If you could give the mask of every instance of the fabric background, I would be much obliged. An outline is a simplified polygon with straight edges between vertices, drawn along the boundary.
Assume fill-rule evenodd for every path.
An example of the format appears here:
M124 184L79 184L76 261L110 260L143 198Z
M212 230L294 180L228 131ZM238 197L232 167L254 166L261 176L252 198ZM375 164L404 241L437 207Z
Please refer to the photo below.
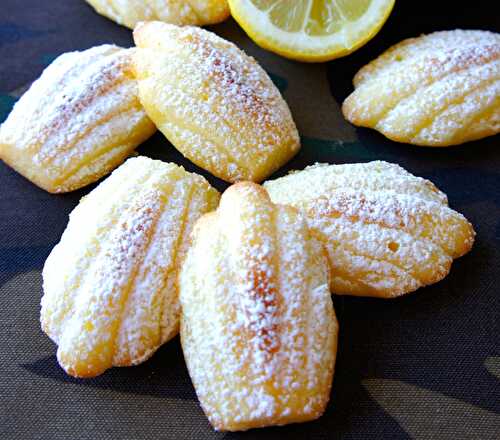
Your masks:
M178 339L161 348L151 360L135 368L114 369L95 379L83 381L70 378L57 366L54 344L39 329L39 304L42 293L40 272L46 257L61 236L72 208L92 187L63 196L48 195L0 163L0 439L255 439L294 438L489 439L500 438L500 349L499 330L500 294L500 155L499 136L453 148L427 149L392 143L373 131L355 128L344 121L338 107L352 89L351 78L360 67L400 39L431 31L458 28L479 28L499 31L498 13L491 10L495 2L475 1L463 6L451 1L428 1L410 2L399 0L389 21L377 37L354 55L327 64L309 65L289 61L257 48L232 21L211 28L257 58L276 82L290 106L302 136L303 151L279 174L317 162L343 163L381 159L398 163L414 174L429 178L448 194L451 206L465 215L475 225L478 240L470 254L454 263L451 274L442 282L411 295L392 301L343 297L333 299L340 323L339 351L331 402L323 418L311 423L232 434L214 432L201 411L183 361ZM5 118L16 99L55 57L65 51L87 48L107 42L131 46L131 32L98 15L82 0L0 0L0 121ZM139 149L141 154L183 164L189 171L201 171L184 159L159 133ZM202 172L222 191L225 184Z

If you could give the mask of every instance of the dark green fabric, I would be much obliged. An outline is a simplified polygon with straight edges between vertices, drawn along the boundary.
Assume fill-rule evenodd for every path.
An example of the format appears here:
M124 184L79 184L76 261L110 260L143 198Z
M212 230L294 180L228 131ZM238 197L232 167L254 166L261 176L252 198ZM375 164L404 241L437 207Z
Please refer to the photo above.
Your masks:
M451 274L441 283L394 301L341 297L334 298L340 325L339 351L331 402L323 418L311 423L238 434L214 433L201 411L187 373L178 339L166 345L149 361L138 367L112 370L98 378L86 381L69 378L56 364L55 347L39 328L39 304L42 293L40 272L45 259L65 228L68 213L92 186L68 195L52 196L34 186L6 166L0 163L0 439L209 439L342 438L495 439L500 437L500 294L500 151L499 136L453 148L427 149L392 143L373 131L354 128L343 120L338 107L350 92L352 75L364 64L400 39L431 31L458 28L481 28L499 31L498 13L492 10L495 1L475 1L463 6L451 1L428 1L412 2L399 0L389 22L375 39L352 56L323 65L309 65L292 62L258 49L232 21L211 28L255 56L271 75L289 103L302 136L303 150L280 174L318 161L338 163L383 159L400 164L413 173L433 180L449 197L451 206L464 214L475 225L478 240L470 254L454 263ZM4 119L18 96L59 53L110 42L126 46L132 45L131 32L99 16L82 0L0 0L0 120ZM143 154L183 164L188 170L201 171L182 158L159 133L138 150ZM221 190L226 185L203 172Z

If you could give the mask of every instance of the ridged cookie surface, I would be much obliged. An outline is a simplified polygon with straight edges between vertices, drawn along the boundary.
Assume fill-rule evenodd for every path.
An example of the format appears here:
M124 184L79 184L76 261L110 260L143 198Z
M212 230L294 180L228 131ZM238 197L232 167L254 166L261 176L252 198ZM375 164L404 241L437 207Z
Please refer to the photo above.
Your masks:
M196 25L200 26L222 22L230 15L229 8L227 0L86 0L99 14L103 15L120 24L133 29L140 21L151 21L155 20L178 25Z
M80 52L67 53L60 56L48 67L16 104L7 119L0 127L0 158L14 169L40 187L50 192L57 193L75 190L97 180L120 164L141 143L154 133L155 127L146 115L137 95L137 83L132 73L131 62L132 49L124 49L111 45L103 45Z
M361 69L354 78L355 91L343 103L343 112L346 118L355 125L373 128L395 141L426 146L450 146L500 133L500 34L485 31L455 30L434 33L406 40L392 47L379 57Z
M328 268L323 248L310 234L304 218L294 208L274 205L262 187L247 181L233 186L224 193L218 211L203 216L195 225L192 245L183 264L180 277L181 319L181 341L188 368L203 409L215 429L232 431L311 420L321 416L328 402L336 353L338 328L328 288Z
M266 73L253 58L247 56L233 44L203 29L192 27L179 27L158 22L152 22L137 26L134 37L138 49L134 57L140 98L148 114L162 132L181 153L196 164L218 177L231 182L242 180L260 181L287 162L299 150L299 137L287 105Z
M41 320L42 328L59 347L57 353L58 361L68 374L79 377L93 377L113 366L128 366L137 364L149 358L159 346L173 337L178 332L179 314L177 275L179 263L186 251L192 226L201 215L216 208L219 196L203 177L188 173L176 165L140 157L130 159L81 201L71 214L69 223L58 245L53 249L46 262L43 271L44 295L42 299Z
M437 189L430 181L414 176L397 165L379 161L361 164L332 165L320 164L275 180L266 182L265 186L273 202L291 205L301 210L306 216L312 232L325 246L328 252L331 270L331 290L337 294L391 298L411 292L423 286L437 282L446 276L449 272L453 259L463 255L471 249L475 234L471 224L460 214L449 208L446 195Z

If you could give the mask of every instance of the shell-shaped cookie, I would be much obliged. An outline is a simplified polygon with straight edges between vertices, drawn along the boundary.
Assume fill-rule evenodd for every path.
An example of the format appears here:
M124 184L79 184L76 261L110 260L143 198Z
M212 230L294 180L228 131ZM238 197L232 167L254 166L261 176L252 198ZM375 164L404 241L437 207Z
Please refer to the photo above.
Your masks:
M323 248L310 234L303 216L294 208L274 205L263 188L251 182L242 182L231 187L223 195L218 210L202 217L195 225L192 246L188 252L180 273L181 323L181 341L188 368L203 409L215 429L232 431L311 420L320 416L328 402L336 353L338 327L328 288L328 267Z
M58 57L20 99L0 129L0 158L33 183L50 192L57 193L75 190L97 180L120 164L141 143L154 133L155 127L146 115L137 95L137 83L133 75L131 57L134 49L125 49L110 45L103 45L80 52L66 53Z
M312 232L325 246L329 255L331 271L331 290L337 294L391 298L411 292L423 286L437 282L448 274L453 259L462 256L471 249L475 234L471 224L460 214L448 207L447 197L429 181L412 175L397 165L379 161L362 164L330 165L319 164L276 180L266 182L265 186L273 202L291 205L301 210L306 216Z
M230 13L227 0L86 0L99 14L103 15L120 24L133 29L140 21L152 21L156 20L177 25L196 25L200 26L218 23L223 21L229 17Z
M148 114L162 132L181 153L196 164L223 179L231 182L242 180L261 181L289 160L300 148L298 133L287 105L266 73L253 58L246 55L233 44L203 29L192 27L179 27L158 22L151 22L137 26L134 37L138 49L134 57L140 98Z
M456 30L433 33L416 38L404 40L361 69L354 78L355 91L345 100L342 110L346 118L355 125L373 128L395 141L425 146L450 146L500 133L500 34L484 31L472 31Z
M145 361L162 344L175 336L178 331L180 310L178 300L177 274L180 262L188 247L190 232L196 220L203 214L216 208L219 196L203 177L189 173L177 165L141 157L130 159L81 201L71 214L69 223L60 241L49 255L43 270L44 295L41 302L41 327L58 346L57 355L60 364L68 374L78 377L93 377L113 366L130 366Z

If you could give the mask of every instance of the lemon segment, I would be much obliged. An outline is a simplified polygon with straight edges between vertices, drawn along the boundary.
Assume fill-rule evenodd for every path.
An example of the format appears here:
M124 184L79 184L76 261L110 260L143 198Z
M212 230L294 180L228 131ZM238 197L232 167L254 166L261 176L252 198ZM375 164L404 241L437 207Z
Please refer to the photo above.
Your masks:
M326 61L349 54L365 44L378 33L392 10L396 0L228 0L232 15L249 36L261 47L289 58L309 62Z

